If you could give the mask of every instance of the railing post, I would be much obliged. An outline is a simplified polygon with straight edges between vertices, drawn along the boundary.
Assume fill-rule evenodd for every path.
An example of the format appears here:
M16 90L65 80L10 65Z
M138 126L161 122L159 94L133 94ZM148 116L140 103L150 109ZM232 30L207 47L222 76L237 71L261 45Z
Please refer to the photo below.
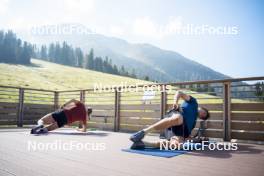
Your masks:
M115 133L116 132L120 130L120 95L121 97L120 89L115 89L115 105L114 109L115 113L114 128Z
M230 141L231 139L231 83L229 82L224 82L223 85L223 128L224 126L223 133L223 140L226 141Z
M85 104L85 90L81 90L80 93L80 101Z
M19 102L18 106L17 121L17 126L19 127L23 127L23 123L24 109L24 90L23 88L19 88Z
M163 88L161 92L160 103L160 119L163 119L166 113L167 105L167 91L163 85ZM166 137L165 136L165 132L163 131L165 130L161 131L160 136L162 138Z
M55 91L54 94L54 110L57 110L59 107L59 92Z
M85 90L80 90L80 101L85 104ZM78 127L81 128L82 128L82 124L83 123L79 122Z
M161 92L161 97L160 112L161 118L163 118L166 113L167 99L167 93L166 89L163 89Z

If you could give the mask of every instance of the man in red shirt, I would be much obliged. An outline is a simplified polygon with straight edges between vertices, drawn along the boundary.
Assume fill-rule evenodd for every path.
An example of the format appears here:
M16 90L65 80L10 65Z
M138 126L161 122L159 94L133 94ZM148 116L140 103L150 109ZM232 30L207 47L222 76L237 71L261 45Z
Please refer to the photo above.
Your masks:
M64 104L64 105L60 107L60 109L52 113L50 113L46 115L39 120L38 121L38 126L37 126L31 130L31 134L37 134L46 133L49 131L56 130L54 129L60 128L67 124L70 124L74 122L79 121L82 127L83 128L78 128L77 130L82 132L86 132L87 124L87 120L92 112L92 108L86 108L84 104L78 100L72 99ZM46 125L45 127L43 126Z

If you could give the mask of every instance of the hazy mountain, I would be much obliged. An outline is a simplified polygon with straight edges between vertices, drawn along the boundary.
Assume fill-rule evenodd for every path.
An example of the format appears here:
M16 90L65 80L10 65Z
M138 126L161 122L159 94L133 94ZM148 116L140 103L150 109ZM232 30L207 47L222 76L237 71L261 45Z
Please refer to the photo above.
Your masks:
M147 75L153 80L162 81L160 82L179 81L201 80L214 79L219 79L228 78L226 76L198 63L183 56L176 52L172 51L164 50L149 44L133 44L121 39L111 37L107 37L102 35L96 34L91 34L87 35L54 35L50 36L44 35L35 35L25 39L31 42L39 44L50 44L48 43L59 41L59 42L66 41L71 44L75 47L81 47L87 54L91 48L93 48L96 56L100 56L103 57L107 56L112 59L113 63L114 63L120 66L123 65L129 70L135 68L137 76L143 77Z

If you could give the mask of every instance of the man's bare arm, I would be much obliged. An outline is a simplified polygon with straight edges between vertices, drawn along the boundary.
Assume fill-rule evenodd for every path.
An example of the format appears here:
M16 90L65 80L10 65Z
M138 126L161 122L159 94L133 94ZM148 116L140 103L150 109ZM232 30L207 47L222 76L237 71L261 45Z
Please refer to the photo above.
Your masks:
M82 128L78 128L77 130L82 132L86 132L87 128L87 123L85 123L82 121L80 121L80 123L82 126Z
M175 93L173 105L175 109L176 108L177 110L178 106L178 103L180 99L182 99L186 101L189 101L191 97L190 96L186 94L181 91L178 91Z

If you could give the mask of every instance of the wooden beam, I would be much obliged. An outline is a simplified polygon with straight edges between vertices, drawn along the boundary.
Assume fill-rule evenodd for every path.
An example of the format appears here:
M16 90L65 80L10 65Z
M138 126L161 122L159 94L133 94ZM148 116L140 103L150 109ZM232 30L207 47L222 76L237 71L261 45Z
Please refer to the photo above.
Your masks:
M160 104L121 104L121 110L145 110L156 111L160 111Z
M55 91L57 92L54 92L54 110L57 110L59 107L59 92Z
M167 93L164 89L161 93L161 97L160 112L160 118L162 119L165 115L166 111L167 99Z
M211 111L222 111L223 109L223 104L218 103L216 104L200 104L199 102L199 106L204 107L207 109L209 109ZM167 108L173 107L172 106L172 104L167 104Z
M86 91L85 90L81 90L80 93L80 101L85 104L85 93Z
M161 94L160 100L161 98L160 103L161 101L160 106L160 119L163 119L166 113L167 107L167 91L165 87L163 85L162 89ZM161 130L163 131L160 131L160 137L163 138L165 137L165 130Z
M264 111L264 103L232 103L231 108L232 106L232 111Z
M120 95L121 93L118 88L117 90L116 88L115 93L115 109L114 107L115 114L114 129L115 132L118 132L120 128Z
M231 90L231 83L229 82L225 82L223 85L223 128L224 126L223 135L223 140L226 141L230 141L231 139L231 94L230 96Z
M18 106L17 121L17 126L19 127L23 127L23 119L24 111L23 113L24 109L24 90L25 89L21 88L19 90L19 99Z

